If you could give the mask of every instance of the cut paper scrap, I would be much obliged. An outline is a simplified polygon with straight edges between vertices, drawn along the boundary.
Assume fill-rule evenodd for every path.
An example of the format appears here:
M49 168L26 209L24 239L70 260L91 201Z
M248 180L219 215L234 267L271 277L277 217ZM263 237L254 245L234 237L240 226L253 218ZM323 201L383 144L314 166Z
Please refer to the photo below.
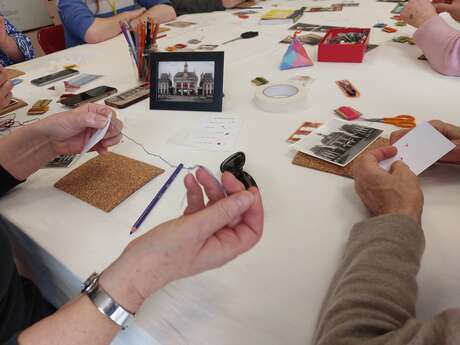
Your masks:
M292 41L283 57L280 67L281 70L285 70L293 68L313 66L313 61L308 55L305 49L302 44L298 38L294 37L293 41Z

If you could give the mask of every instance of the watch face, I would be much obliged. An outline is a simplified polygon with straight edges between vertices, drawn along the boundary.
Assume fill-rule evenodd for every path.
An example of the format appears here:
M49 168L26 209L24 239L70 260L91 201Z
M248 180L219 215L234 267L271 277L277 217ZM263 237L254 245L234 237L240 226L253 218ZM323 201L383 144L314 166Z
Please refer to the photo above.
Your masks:
M85 293L87 294L93 291L98 284L99 276L97 273L93 273L83 284L82 290L81 293Z

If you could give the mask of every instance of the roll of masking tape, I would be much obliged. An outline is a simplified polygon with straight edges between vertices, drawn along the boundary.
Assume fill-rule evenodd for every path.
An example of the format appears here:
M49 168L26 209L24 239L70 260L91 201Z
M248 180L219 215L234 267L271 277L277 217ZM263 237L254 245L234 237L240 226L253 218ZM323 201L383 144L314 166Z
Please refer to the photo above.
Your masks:
M285 83L273 84L268 84L257 88L255 93L254 102L257 106L260 109L267 112L281 112L295 110L300 108L306 104L307 96L307 88L300 83L290 82L283 82Z

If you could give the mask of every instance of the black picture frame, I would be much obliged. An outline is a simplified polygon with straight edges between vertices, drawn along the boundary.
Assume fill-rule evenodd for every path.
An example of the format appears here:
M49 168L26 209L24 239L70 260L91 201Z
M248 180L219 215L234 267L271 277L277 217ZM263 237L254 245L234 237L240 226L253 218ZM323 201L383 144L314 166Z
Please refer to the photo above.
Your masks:
M174 110L199 111L222 112L223 86L224 60L224 52L153 52L150 57L151 61L150 99L150 110ZM177 92L177 88L170 85L169 89L165 91L164 87L159 91L161 83L159 78L160 66L161 62L197 62L195 61L214 62L214 67L212 100L207 96L208 101L186 101L162 100L160 93L163 92ZM200 90L197 86L196 98L201 97L206 98L199 93L204 93L204 88ZM178 98L184 96L175 96ZM173 81L170 78L171 84ZM201 80L197 82L200 84Z

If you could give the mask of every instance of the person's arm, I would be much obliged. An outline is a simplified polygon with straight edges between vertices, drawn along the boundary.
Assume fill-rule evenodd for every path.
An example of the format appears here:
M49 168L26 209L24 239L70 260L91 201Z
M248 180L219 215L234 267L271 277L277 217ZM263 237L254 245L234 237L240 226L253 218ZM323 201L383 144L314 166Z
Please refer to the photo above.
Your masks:
M99 43L114 37L121 33L120 22L125 20L130 21L135 19L142 15L145 11L143 8L131 11L127 11L108 18L98 18L93 14L84 1L64 0L60 0L58 4L59 13L63 24L72 35L87 43Z
M437 8L438 4L434 4L427 0L411 0L405 7L401 14L404 21L418 29L414 36L416 43L421 49L429 62L434 69L442 74L453 76L460 76L460 32L450 27L437 13Z
M221 11L226 10L221 0L171 0L171 5L175 10L178 16L185 14L197 13L206 12Z
M25 35L19 32L17 32L15 28L7 19L0 15L0 50L6 54L9 58L11 60L16 63L21 61L33 59L35 55L33 46L31 40Z
M0 138L0 165L18 180L24 180L51 160L61 154L76 154L80 153L91 134L98 129L102 128L106 125L108 115L112 113L112 121L109 129L104 139L93 148L100 153L105 153L108 147L120 142L122 124L116 117L115 113L108 107L95 104L88 104L74 110L54 115L42 120L25 126L14 131L9 135Z
M135 25L140 21L145 21L148 17L156 23L165 23L174 20L176 17L176 13L174 9L170 4L170 1L166 0L160 0L162 1L154 0L138 0L140 5L146 8L146 11L140 17L133 21L133 25Z
M456 30L451 27L439 16L435 16L423 24L416 32L414 36L416 43L421 49L429 62L435 70L442 74L452 76L460 76L460 31Z
M415 319L415 306L417 295L417 285L416 278L424 248L424 236L420 224L423 201L423 197L415 175L401 162L394 163L389 173L377 166L379 161L392 157L396 152L396 148L390 147L377 150L365 155L355 163L354 170L356 191L364 203L376 217L355 225L351 232L344 256L331 284L322 308L314 339L314 345L359 345L363 344L384 345L404 345L413 343L418 345L439 344L456 344L455 337L449 337L449 332L454 334L456 322L460 321L460 310L448 311L429 321L419 321Z
M245 191L243 186L232 174L224 173L221 185L216 181L203 169L198 169L196 180L192 174L185 177L187 192L188 206L184 216L160 225L130 243L120 257L102 274L100 285L112 298L130 312L136 312L145 299L171 281L179 279L221 266L254 246L261 238L263 226L263 209L260 194L255 188ZM82 344L101 345L108 345L118 330L117 326L98 310L86 296L82 296L67 304L53 315L39 322L21 333L18 339L20 345L78 345ZM205 207L202 186L211 202ZM225 196L224 189L229 196Z

